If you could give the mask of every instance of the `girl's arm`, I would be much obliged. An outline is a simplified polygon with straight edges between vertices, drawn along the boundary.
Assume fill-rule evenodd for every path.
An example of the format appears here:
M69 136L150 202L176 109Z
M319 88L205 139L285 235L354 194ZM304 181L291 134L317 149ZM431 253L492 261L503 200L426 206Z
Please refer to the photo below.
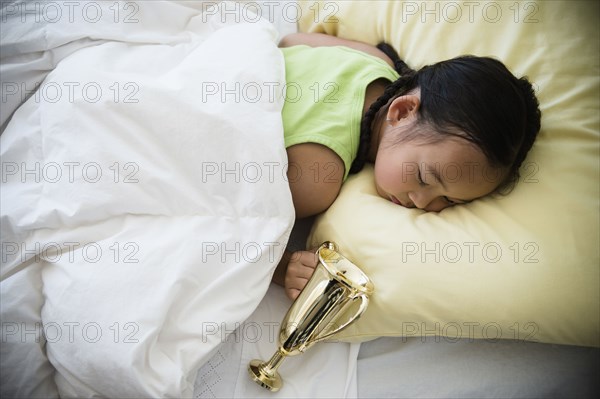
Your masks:
M294 205L296 218L300 219L318 214L329 208L336 198L341 188L345 170L343 160L332 150L322 145L314 143L302 143L287 148L288 162L287 176Z
M307 45L311 47L328 46L344 46L352 48L382 59L391 66L394 67L392 60L384 53L382 51L371 45L361 42L344 39L329 35L320 33L296 33L284 36L279 43L279 47L288 47L296 45Z
M296 217L301 218L317 214L326 210L334 201L340 190L344 174L344 165L342 159L330 149L322 145L313 143L304 143L292 146L287 149L288 159L288 179L296 213ZM297 251L293 253L286 250L273 276L272 281L284 287L287 295L291 300L296 298L312 274L317 263L317 259L313 251Z

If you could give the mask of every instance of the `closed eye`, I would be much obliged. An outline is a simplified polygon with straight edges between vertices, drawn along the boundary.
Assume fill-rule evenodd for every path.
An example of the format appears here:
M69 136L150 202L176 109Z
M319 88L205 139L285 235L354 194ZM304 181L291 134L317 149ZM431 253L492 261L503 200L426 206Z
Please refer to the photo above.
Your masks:
M459 203L449 199L447 196L443 196L444 201L451 205L455 205Z
M453 200L449 198L446 196L442 196L443 200L447 202L448 204L453 205L467 204L473 201L474 200Z

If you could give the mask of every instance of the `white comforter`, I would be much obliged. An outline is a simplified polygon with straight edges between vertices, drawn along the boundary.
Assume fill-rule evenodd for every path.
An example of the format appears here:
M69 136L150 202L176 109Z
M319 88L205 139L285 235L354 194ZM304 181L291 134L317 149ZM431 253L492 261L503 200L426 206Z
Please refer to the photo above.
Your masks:
M2 46L3 132L1 139L2 173L1 207L2 263L1 270L2 368L2 397L21 396L191 397L197 370L209 359L218 345L255 310L267 290L273 270L285 246L295 216L285 174L286 162L280 114L285 86L283 58L276 45L278 33L264 20L235 21L235 14L205 13L198 4L93 2L102 15L96 22L77 17L84 4L52 2L60 7L76 7L72 22L66 8L60 21L54 15L35 23L33 15L19 13L19 4L4 5Z

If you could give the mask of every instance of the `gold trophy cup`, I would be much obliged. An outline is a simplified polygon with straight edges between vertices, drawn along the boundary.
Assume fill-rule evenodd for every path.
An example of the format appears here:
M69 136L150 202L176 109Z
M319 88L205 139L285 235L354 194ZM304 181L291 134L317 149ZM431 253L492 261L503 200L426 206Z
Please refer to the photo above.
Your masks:
M375 288L368 277L354 264L337 252L336 244L329 242L324 242L317 251L319 261L313 275L292 305L283 320L279 334L279 347L269 361L253 360L249 363L248 370L251 377L256 383L269 390L275 392L281 388L282 380L277 370L286 356L292 356L300 354L314 344L328 338L342 330L358 318L367 308L369 297Z

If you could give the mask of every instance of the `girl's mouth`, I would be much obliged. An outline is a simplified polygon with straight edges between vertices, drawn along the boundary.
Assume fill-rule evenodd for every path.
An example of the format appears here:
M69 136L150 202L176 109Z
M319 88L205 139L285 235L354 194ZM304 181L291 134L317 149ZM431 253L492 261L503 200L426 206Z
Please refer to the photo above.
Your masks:
M406 208L413 208L416 206L410 202L407 204L402 203L399 199L392 195L390 195L390 200L395 204L402 206Z

